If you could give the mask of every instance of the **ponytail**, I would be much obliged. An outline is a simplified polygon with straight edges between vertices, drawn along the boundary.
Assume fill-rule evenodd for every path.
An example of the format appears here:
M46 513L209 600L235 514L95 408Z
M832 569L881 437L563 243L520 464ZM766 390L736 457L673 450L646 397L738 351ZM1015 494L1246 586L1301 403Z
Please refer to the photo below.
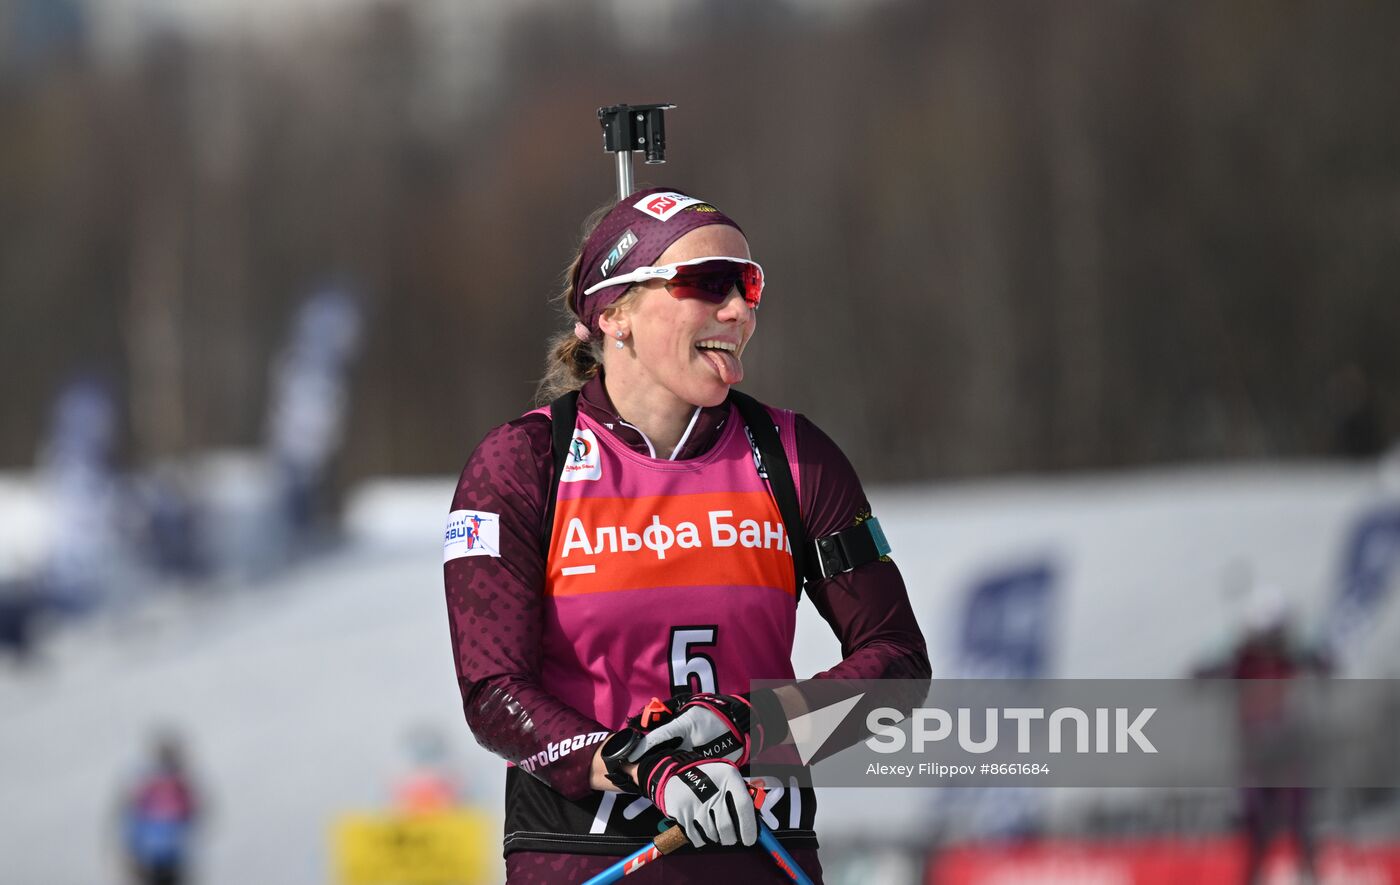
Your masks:
M611 200L591 213L584 223L578 249L563 276L563 290L556 298L568 325L567 331L555 334L549 341L544 374L539 383L535 397L535 405L546 405L559 396L579 389L596 376L602 367L602 342L595 338L583 342L575 335L573 328L578 319L570 305L570 298L580 272L583 249L590 235L614 205Z
M545 369L545 373L539 384L535 398L535 406L546 405L561 395L577 390L598 374L602 366L600 341L595 340L583 341L576 337L572 329L556 334L551 338Z

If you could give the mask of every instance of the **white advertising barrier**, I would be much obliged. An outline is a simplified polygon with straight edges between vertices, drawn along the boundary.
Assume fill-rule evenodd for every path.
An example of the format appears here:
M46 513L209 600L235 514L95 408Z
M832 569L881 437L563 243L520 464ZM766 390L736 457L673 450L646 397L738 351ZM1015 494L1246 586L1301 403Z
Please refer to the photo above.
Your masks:
M1221 653L1236 639L1265 594L1275 598L1302 640L1320 640L1344 579L1345 559L1357 526L1378 508L1400 506L1400 484L1383 482L1377 466L1304 463L1190 467L1056 478L1027 477L971 482L869 488L869 496L901 570L928 643L936 675L952 673L970 589L991 575L1029 563L1048 563L1054 575L1046 675L1061 678L1166 678L1183 676L1204 659ZM453 488L452 479L426 478L365 483L347 509L347 527L360 543L383 549L422 548L425 556L436 555ZM1372 613L1373 622L1348 651L1347 675L1395 675L1400 666L1400 608L1382 598ZM799 676L827 669L839 659L839 645L812 605L801 605L794 656ZM1388 584L1400 583L1398 566Z
M1265 588L1279 599L1301 640L1319 638L1342 581L1345 554L1358 524L1376 509L1400 504L1400 489L1385 489L1375 468L1304 464L1181 469L1057 479L1031 479L871 490L870 497L903 574L928 643L935 676L951 674L969 590L988 575L1031 560L1051 563L1055 577L1046 676L1061 678L1163 678L1184 676L1205 658L1221 654L1238 637ZM1400 672L1400 610L1393 602L1400 569L1391 569L1389 597L1377 603L1370 628L1349 651L1345 675L1394 675ZM839 648L814 610L802 607L795 653L799 676L826 669L839 659Z

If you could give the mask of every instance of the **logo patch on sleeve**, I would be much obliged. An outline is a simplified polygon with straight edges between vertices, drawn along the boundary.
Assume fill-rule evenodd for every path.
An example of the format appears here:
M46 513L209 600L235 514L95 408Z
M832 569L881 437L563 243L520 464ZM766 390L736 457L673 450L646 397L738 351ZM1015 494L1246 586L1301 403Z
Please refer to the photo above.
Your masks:
M635 209L661 221L665 222L686 207L701 203L704 201L674 192L664 192L647 195L633 205Z
M588 429L576 429L571 442L569 455L560 482L576 482L602 479L601 461L599 444L594 432Z
M495 513L467 510L456 510L449 513L444 540L444 562L471 556L500 557L500 528L499 515Z

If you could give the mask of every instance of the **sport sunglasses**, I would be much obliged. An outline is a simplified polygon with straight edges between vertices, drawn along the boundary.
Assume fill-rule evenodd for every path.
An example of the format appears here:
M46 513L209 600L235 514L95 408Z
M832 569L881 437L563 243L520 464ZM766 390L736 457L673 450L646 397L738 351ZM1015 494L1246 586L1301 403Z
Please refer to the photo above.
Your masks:
M714 304L722 304L736 287L750 307L756 309L760 303L763 286L763 272L761 266L751 260L729 257L705 257L665 265L641 267L622 275L605 279L585 290L585 296L605 288L622 284L640 283L655 279L664 280L671 295L676 298L698 298Z

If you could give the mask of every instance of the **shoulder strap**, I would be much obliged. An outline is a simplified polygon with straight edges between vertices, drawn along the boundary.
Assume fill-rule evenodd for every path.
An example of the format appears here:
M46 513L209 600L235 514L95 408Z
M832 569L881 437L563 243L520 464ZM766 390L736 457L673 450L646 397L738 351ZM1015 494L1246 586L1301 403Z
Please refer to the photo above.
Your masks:
M768 476L768 481L785 524L791 546L796 584L796 600L800 601L807 573L808 540L801 518L797 495L788 458L770 414L756 399L731 388L730 399L738 409L754 440Z
M547 560L552 533L552 527L559 486L570 451L576 422L578 391L571 391L556 398L550 405L553 466L552 478L548 488L542 542L543 552Z

